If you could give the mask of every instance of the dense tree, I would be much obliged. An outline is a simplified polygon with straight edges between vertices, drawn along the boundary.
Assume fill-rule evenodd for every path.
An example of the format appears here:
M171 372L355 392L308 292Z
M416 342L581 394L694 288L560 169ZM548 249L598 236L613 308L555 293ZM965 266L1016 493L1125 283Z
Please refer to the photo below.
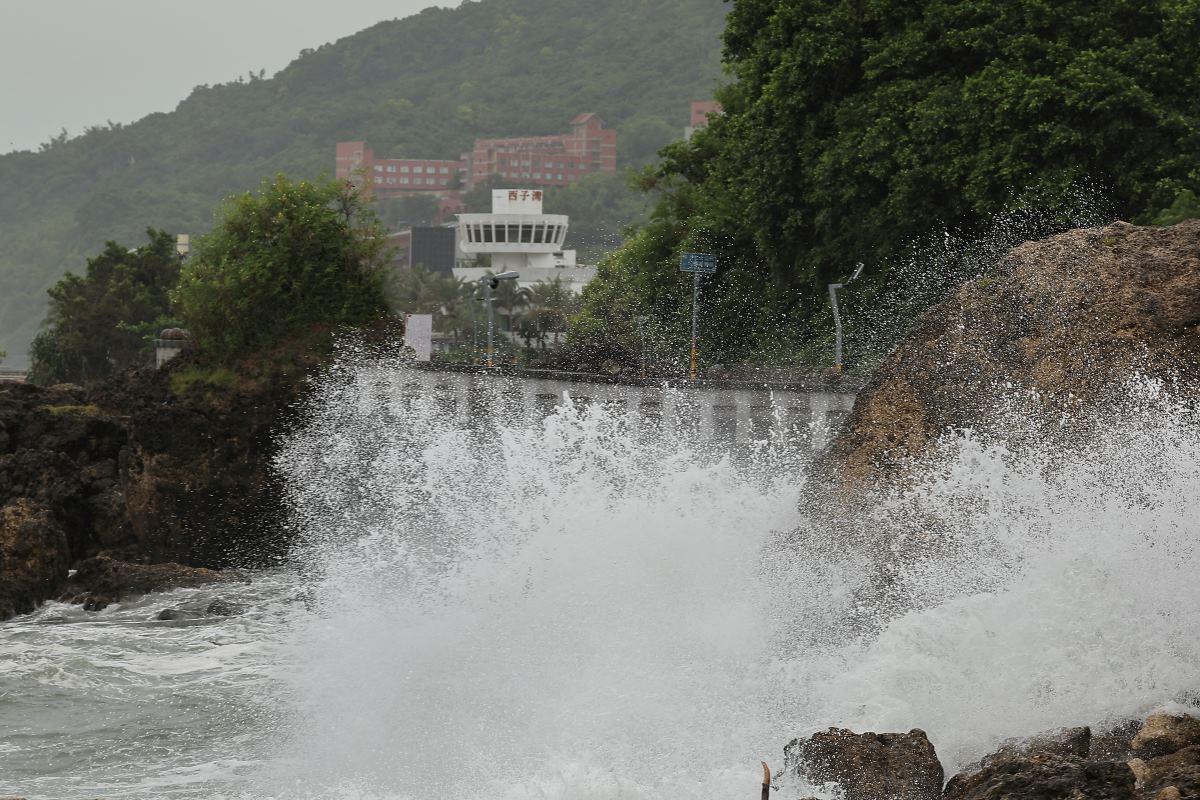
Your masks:
M49 289L50 309L45 328L33 342L30 378L37 383L84 382L104 377L116 371L150 362L152 358L152 337L159 329L171 324L169 292L175 285L180 271L180 258L176 252L174 237L162 231L148 230L148 243L133 250L111 241L100 254L88 260L84 275L69 274Z
M1001 0L935 0L925 3L734 0L725 35L725 64L734 81L720 93L726 113L690 142L667 147L663 164L646 182L661 195L653 224L600 271L606 285L592 288L576 339L594 341L623 309L642 308L678 337L680 306L688 302L672 263L682 249L712 249L721 256L721 273L705 293L705 317L724 334L706 349L720 359L766 353L782 340L793 353L815 338L810 321L827 319L825 285L865 261L868 277L856 288L862 298L913 294L916 307L928 296L905 285L924 281L911 267L923 246L974 241L997 227L997 220L1019 221L1009 232L1036 236L1079 221L1112 218L1169 221L1194 212L1200 169L1200 5L1192 0L1009 3Z
M229 199L216 229L202 239L185 265L176 295L185 323L205 350L219 357L232 357L304 334L316 326L362 325L386 313L382 259L384 240L382 228L352 185L336 182L293 182L281 176L264 183L260 191Z

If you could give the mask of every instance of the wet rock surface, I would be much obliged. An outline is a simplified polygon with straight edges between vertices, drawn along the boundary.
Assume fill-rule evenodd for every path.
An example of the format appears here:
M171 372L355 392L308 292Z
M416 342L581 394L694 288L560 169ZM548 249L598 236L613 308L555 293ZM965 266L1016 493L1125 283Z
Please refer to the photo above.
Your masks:
M1025 758L1003 759L975 773L956 775L947 785L944 796L948 800L981 800L995 798L1061 799L1088 798L1092 800L1135 800L1135 782L1133 773L1127 765L1117 762L1096 762L1073 758L1031 757Z
M1046 410L1070 412L1077 420L1106 401L1111 390L1136 372L1193 387L1200 378L1200 219L1165 228L1138 227L1124 223L1074 231L1017 246L1001 259L992 276L964 285L953 297L924 314L911 335L892 352L861 393L844 429L817 467L845 492L896 482L929 450L945 429L984 428L997 411L997 388L1028 397ZM1047 436L1055 423L1063 414L1047 414Z
M0 620L34 609L42 600L70 596L100 607L126 592L141 592L181 584L180 566L213 570L273 563L289 544L282 528L282 487L270 464L275 452L273 432L287 422L304 384L301 378L309 365L298 356L296 365L274 363L218 383L204 380L205 370L180 358L164 369L132 371L85 390L77 386L42 387L13 383L0 384L0 511L4 524L0 550ZM99 555L117 563L174 565L175 582L87 564ZM73 566L95 583L85 585L79 575L69 587L66 573ZM178 370L192 370L188 381L172 380Z
M1189 713L1160 712L1152 713L1145 721L1113 725L1094 736L1089 727L1066 728L1008 741L971 768L956 774L942 787L943 770L932 743L918 728L906 733L858 733L838 728L793 740L785 749L785 769L815 784L836 784L847 800L914 800L918 798L941 798L945 800L1182 800L1200 797L1200 719Z
M942 794L943 770L934 748L923 731L915 729L907 733L855 733L849 730L832 728L807 738L793 740L785 749L785 769L791 769L814 784L836 783L842 788L846 800L935 800Z
M119 561L106 556L98 556L80 563L75 574L70 578L61 592L60 599L68 602L81 603L88 609L99 610L123 597L165 590L201 586L229 578L220 572L203 568L195 568L175 563L140 564Z
M66 576L70 562L67 535L52 513L45 507L27 498L21 498L0 509L0 619L33 610Z

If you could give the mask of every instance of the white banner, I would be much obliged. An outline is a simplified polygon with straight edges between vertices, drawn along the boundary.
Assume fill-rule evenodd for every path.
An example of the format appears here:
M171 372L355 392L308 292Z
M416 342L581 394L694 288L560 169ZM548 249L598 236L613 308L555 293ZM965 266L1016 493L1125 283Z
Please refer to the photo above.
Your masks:
M432 315L426 314L406 314L405 335L405 346L413 350L416 361L427 362L431 361L432 343Z

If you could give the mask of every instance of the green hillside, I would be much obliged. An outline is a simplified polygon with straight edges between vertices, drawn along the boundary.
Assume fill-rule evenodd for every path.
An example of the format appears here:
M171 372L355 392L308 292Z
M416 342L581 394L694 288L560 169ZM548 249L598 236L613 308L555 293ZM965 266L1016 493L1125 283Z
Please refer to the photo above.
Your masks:
M173 112L153 114L133 124L93 128L78 137L51 140L38 151L0 155L0 349L9 351L8 364L18 365L45 312L45 290L66 271L81 271L86 257L100 251L107 239L136 244L148 226L170 231L204 232L211 226L215 205L226 195L256 186L263 177L277 172L306 177L332 173L335 141L365 138L379 154L454 158L480 136L558 133L580 111L595 111L619 131L619 154L623 167L650 161L659 147L678 137L687 120L688 101L711 96L720 75L720 38L727 6L720 0L484 0L452 10L430 9L410 18L381 23L338 42L307 52L272 78L256 76L223 85L197 87Z

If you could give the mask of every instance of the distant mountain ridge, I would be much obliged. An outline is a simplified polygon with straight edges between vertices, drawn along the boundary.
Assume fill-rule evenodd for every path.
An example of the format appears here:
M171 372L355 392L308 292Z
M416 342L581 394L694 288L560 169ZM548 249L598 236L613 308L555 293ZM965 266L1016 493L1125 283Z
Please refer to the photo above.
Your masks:
M200 233L211 225L212 211L222 197L251 188L275 172L312 177L332 173L336 141L365 138L378 152L414 157L457 157L479 136L556 133L578 112L595 112L619 132L619 167L646 162L688 123L688 101L711 96L720 74L720 37L727 5L721 0L470 0L456 9L429 9L406 19L383 22L331 44L306 52L270 79L257 76L227 84L197 87L173 112L152 114L132 124L92 128L77 138L56 137L38 151L0 155L0 349L10 352L5 366L18 366L45 313L45 289L68 270L78 272L107 239L139 245L146 227Z

